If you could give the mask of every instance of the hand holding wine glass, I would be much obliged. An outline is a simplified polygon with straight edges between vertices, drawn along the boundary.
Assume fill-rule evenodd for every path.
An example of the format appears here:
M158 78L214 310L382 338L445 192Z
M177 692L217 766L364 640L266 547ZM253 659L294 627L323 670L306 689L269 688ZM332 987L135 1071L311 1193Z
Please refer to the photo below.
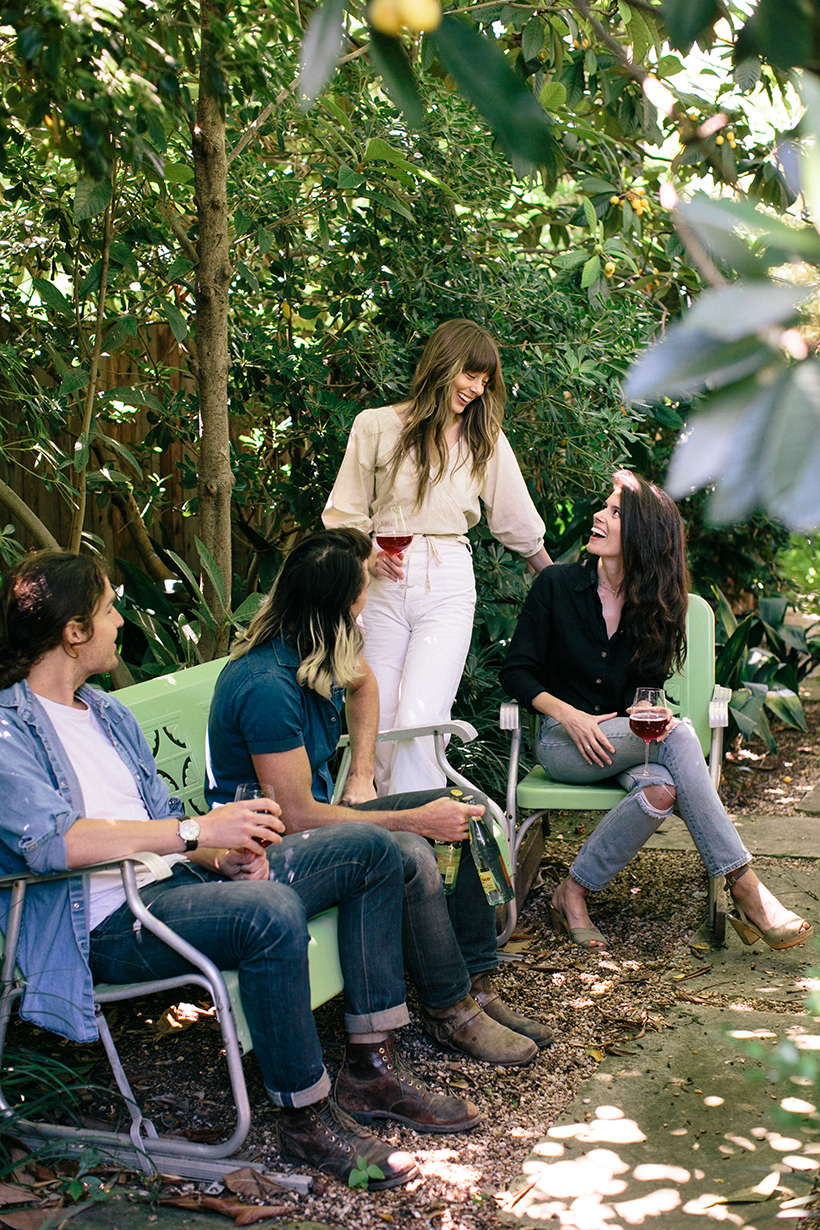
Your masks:
M412 542L412 533L408 532L402 507L398 504L391 504L380 508L376 513L374 520L377 546L397 563L401 562L405 550Z
M251 800L261 798L268 798L275 802L275 794L273 786L267 783L261 784L257 781L241 782L237 785L234 798L235 802ZM256 838L258 843L264 850L272 844L272 839ZM247 853L256 853L248 848Z
M661 738L667 731L670 716L663 690L659 688L647 687L639 687L636 691L634 700L629 712L630 731L645 742L645 758L643 772L637 776L651 777L648 767L649 759L649 745L653 740Z

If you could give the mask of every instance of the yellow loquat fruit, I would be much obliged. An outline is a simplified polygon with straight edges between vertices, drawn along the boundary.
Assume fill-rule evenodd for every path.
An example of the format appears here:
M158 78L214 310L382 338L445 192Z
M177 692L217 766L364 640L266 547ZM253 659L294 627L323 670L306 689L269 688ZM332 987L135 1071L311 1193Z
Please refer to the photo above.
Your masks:
M397 0L371 0L367 14L371 26L380 33L395 37L401 31L403 20L400 5Z
M442 12L440 0L398 0L398 5L404 25L413 33L432 32L442 23Z
M606 277L611 277L615 273L616 267L615 263L609 260L604 267L604 273Z

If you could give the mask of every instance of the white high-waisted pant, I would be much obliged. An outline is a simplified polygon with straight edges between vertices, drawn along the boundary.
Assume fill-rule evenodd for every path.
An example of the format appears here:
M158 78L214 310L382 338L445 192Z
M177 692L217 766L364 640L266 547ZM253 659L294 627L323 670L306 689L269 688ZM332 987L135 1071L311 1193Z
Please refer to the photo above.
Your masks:
M464 542L437 538L433 546L427 538L417 536L403 558L407 589L389 580L373 580L362 619L365 637L365 656L377 679L380 693L380 729L429 724L449 719L470 645L475 605L475 586L470 549ZM447 783L436 762L432 738L377 747L376 783L379 796L413 790L440 788Z

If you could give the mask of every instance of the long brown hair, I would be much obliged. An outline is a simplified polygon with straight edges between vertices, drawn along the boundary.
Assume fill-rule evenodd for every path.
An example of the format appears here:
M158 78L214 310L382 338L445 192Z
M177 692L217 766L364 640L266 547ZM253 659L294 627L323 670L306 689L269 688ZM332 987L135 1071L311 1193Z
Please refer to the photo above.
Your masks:
M99 560L87 555L79 555L56 549L45 549L25 556L15 564L5 579L0 594L0 688L5 688L25 678L33 666L47 653L62 643L66 625L74 620L90 638L93 630L93 615L105 592L106 574Z
M441 481L447 470L449 452L445 439L455 381L464 371L472 374L487 373L488 381L484 392L467 406L462 416L462 434L473 476L480 482L496 444L501 425L506 394L497 344L486 329L470 320L454 319L439 326L428 340L415 372L409 408L399 440L389 463L393 477L404 459L409 455L415 460L418 481L416 507L421 507L430 487Z
M687 565L683 522L674 501L661 488L628 470L618 470L613 477L614 489L620 491L621 539L624 567L622 624L628 629L637 646L635 656L642 674L649 678L666 678L673 667L681 669L686 653L685 627L690 579Z

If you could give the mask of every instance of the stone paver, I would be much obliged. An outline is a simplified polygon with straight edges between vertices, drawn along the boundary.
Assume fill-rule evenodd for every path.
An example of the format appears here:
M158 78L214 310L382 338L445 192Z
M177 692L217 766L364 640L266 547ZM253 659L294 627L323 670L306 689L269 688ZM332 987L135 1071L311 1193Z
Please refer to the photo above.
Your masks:
M787 1096L805 1092L766 1080L778 1044L789 1040L808 1047L820 1046L820 1027L810 1018L681 1004L667 1019L668 1029L631 1045L634 1057L607 1057L559 1121L534 1148L511 1190L502 1221L523 1227L584 1230L660 1224L669 1230L695 1224L695 1218L717 1220L747 1230L774 1227L790 1202L808 1194L820 1164L820 1129L811 1134L774 1121L772 1111ZM718 1202L761 1184L770 1197L756 1204L752 1196L726 1205Z

